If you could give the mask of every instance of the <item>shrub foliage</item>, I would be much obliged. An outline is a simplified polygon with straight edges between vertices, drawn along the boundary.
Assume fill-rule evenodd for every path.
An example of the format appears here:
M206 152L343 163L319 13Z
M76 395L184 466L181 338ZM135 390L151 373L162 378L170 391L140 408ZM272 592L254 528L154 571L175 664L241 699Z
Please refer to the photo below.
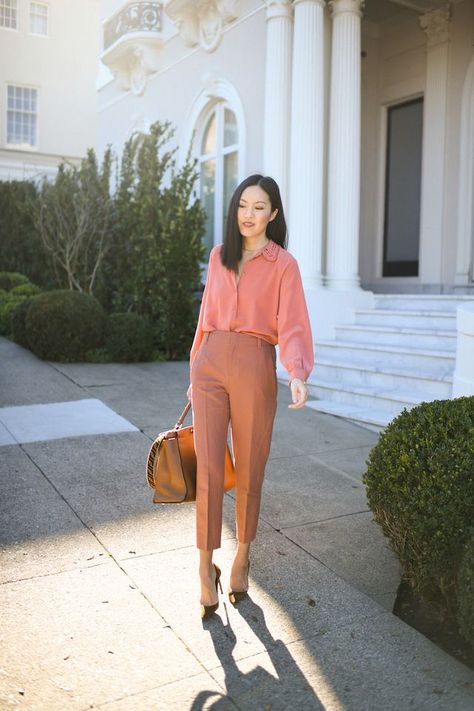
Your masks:
M474 525L470 530L469 535L464 546L458 576L458 610L457 617L459 629L465 638L474 646Z
M200 284L200 263L206 253L202 241L206 216L199 200L193 197L193 190L198 174L188 152L185 164L177 171L174 155L177 149L169 150L165 149L174 132L169 123L155 122L146 136L134 134L126 144L122 156L115 199L116 231L114 245L105 265L99 295L108 310L122 312L131 310L147 319L151 326L156 349L169 359L187 358L195 328L195 293Z
M51 183L46 177L42 180L33 212L34 222L54 271L57 286L92 294L101 265L111 241L112 203L109 193L109 189L112 155L109 147L105 152L101 168L98 163L93 149L89 149L86 156L78 166L65 162L60 163L55 180Z
M456 582L463 547L469 536L469 528L474 518L474 397L462 397L449 400L440 400L422 403L409 411L405 410L388 425L369 455L367 470L363 477L370 507L402 564L406 577L412 586L421 596L437 605L444 606L452 614L456 608Z
M101 305L92 295L66 290L58 290L43 293L33 299L26 315L26 338L32 351L41 358L56 361L77 361L85 359L87 351L100 346L103 334L105 316Z
M54 284L54 276L45 250L34 224L33 214L35 210L37 195L37 188L34 181L0 181L0 271L9 272L19 272L27 277L33 282L44 288L52 288ZM0 288L6 288L2 283Z
M134 362L151 360L153 352L153 336L148 322L142 317L133 313L116 313L107 317L104 338L104 346L108 360L118 362Z

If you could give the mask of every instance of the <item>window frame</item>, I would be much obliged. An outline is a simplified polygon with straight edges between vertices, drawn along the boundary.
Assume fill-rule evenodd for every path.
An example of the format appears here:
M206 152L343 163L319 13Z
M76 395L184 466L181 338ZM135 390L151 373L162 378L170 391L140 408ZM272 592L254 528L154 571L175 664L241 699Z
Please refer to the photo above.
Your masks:
M5 148L11 150L20 150L34 152L39 151L39 124L40 92L38 86L7 82L5 84L4 100L5 110L5 122L4 145ZM36 142L35 144L17 143L8 143L8 113L10 110L8 102L8 87L12 87L15 89L27 89L36 91L36 113L35 138Z
M29 34L36 37L41 37L45 38L49 37L49 30L50 8L49 3L42 0L29 0ZM46 8L46 32L45 34L33 32L31 28L32 16L32 9L33 5L40 6Z
M0 30L7 31L18 32L20 28L20 17L19 4L19 0L14 0L15 4L16 18L16 27L9 27L0 24Z
M202 193L202 165L209 160L215 159L214 208L213 241L214 246L224 241L224 166L225 156L231 153L237 153L237 185L240 178L241 158L241 145L238 116L230 102L223 99L214 102L202 112L199 122L199 129L196 133L195 141L199 170L199 197ZM224 144L225 109L233 113L237 128L237 142L225 147ZM202 153L202 145L208 124L214 115L216 122L216 149L207 153Z

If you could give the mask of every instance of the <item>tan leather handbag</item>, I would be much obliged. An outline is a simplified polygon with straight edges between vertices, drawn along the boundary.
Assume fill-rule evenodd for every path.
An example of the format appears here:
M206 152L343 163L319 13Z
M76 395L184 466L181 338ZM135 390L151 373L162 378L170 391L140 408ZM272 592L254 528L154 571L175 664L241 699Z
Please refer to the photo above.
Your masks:
M196 456L194 446L193 426L182 427L183 422L192 404L188 402L173 428L165 432L160 433L151 446L147 459L147 479L149 484L155 491L152 503L182 503L196 501ZM235 479L234 464L228 443L227 443L225 465L224 490L228 491L235 486Z

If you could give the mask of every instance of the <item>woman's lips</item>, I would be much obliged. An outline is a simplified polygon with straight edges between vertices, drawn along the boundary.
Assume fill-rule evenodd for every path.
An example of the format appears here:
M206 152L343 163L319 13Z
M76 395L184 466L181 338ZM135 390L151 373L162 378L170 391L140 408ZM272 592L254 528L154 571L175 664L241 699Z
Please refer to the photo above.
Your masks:
M253 223L243 223L243 226L248 227L252 227L253 225Z

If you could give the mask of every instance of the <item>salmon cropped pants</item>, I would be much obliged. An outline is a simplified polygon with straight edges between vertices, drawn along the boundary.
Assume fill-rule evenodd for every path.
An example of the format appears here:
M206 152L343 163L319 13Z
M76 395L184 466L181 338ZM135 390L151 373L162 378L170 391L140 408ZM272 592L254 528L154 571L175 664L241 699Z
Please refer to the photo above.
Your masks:
M234 457L236 503L235 507L237 540L244 543L251 542L256 535L265 467L270 451L273 426L277 405L276 347L260 337L247 333L232 331L214 330L205 332L192 364L191 374L194 439L197 462L196 507L196 544L198 549L211 550L221 547L221 539L225 457L230 422L232 450Z

